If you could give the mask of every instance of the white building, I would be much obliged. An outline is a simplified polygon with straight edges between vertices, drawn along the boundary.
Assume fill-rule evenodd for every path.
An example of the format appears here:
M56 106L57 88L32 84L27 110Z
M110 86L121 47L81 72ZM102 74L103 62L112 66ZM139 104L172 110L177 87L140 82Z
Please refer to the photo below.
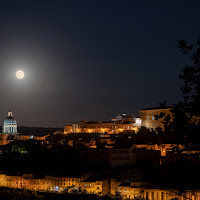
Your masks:
M3 131L2 129L3 134L16 134L17 132L17 123L13 116L12 112L10 111L12 110L9 110L7 118L4 120Z

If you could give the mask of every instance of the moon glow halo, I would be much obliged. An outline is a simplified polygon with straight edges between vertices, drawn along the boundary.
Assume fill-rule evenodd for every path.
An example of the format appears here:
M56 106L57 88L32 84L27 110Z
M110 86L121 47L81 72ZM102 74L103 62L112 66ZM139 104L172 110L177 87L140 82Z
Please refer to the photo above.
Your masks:
M25 78L24 77L24 72L22 70L18 70L16 73L16 78L21 79Z

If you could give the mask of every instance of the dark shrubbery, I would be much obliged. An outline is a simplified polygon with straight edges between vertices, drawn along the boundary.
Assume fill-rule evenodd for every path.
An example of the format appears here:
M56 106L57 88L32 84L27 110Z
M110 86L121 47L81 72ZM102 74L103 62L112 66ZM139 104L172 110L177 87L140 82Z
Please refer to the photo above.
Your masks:
M58 193L42 192L30 191L24 190L12 189L8 188L0 187L0 199L3 200L94 200L98 199L99 200L113 200L113 198L107 195L103 196L99 196L95 194L87 194L86 192L82 191L78 191L70 193ZM120 197L114 199L119 200L122 198Z

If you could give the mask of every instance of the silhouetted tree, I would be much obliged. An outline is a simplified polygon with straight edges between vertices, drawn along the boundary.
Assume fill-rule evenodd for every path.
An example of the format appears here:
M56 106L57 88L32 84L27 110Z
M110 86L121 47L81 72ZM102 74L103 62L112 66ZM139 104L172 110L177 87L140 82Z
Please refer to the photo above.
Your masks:
M141 133L148 134L152 131L150 129L144 126L141 126L139 129L140 134Z
M167 104L166 100L163 102L161 102L159 103L161 108L165 108L166 106L166 102Z
M179 40L177 46L183 54L187 56L191 62L190 66L186 65L182 71L179 77L183 81L183 85L181 88L183 95L183 101L180 101L176 104L174 104L172 112L173 114L173 119L171 122L169 118L165 116L164 128L165 126L165 131L174 133L183 137L180 138L187 144L195 143L193 144L199 143L199 135L198 133L200 130L199 122L200 118L200 38L198 38L195 45L188 44L188 42L184 40Z
M191 146L191 144L199 144L200 138L199 134L200 130L200 122L199 124L200 118L200 38L198 38L195 45L188 44L188 42L184 40L179 40L177 46L183 54L187 56L190 62L190 65L186 65L182 71L179 77L183 81L183 85L181 88L183 96L183 101L179 101L178 103L173 105L172 113L173 115L173 121L170 116L166 116L164 112L159 115L155 115L155 119L158 120L163 117L164 119L163 123L164 127L164 133L173 133L180 136L180 140L186 144L186 145ZM161 108L166 105L166 101L160 104Z
M187 113L193 116L200 116L200 66L200 37L199 37L195 45L188 44L188 42L184 40L179 40L177 46L183 54L187 56L191 62L191 66L186 65L182 71L182 74L180 75L180 79L184 81L184 85L181 89L183 93L184 101L184 109L185 107Z

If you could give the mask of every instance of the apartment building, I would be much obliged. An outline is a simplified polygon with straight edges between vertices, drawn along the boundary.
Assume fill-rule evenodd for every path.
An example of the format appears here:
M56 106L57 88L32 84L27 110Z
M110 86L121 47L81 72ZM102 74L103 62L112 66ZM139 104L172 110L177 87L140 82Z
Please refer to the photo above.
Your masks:
M195 191L191 190L186 190L183 194L179 194L177 190L170 188L165 188L153 187L151 183L145 181L138 177L134 177L124 181L119 181L115 179L103 178L99 176L95 175L90 176L88 175L84 175L80 177L62 177L46 176L45 178L41 178L35 177L31 174L25 174L21 176L19 175L13 176L4 174L0 174L0 186L12 188L25 189L39 191L44 191L61 192L65 190L69 192L74 189L76 190L80 189L84 190L88 193L93 193L99 195L105 194L109 194L113 195L120 194L123 199L148 198L146 199L150 200L169 200L177 198L179 200L191 199L194 200L200 200L200 189L196 188Z
M149 108L141 110L140 111L141 126L144 126L150 129L154 129L154 131L157 127L164 128L163 122L165 117L168 115L172 118L171 119L173 118L171 110L172 110L172 107L166 107L162 108L158 107L153 107L155 108Z

